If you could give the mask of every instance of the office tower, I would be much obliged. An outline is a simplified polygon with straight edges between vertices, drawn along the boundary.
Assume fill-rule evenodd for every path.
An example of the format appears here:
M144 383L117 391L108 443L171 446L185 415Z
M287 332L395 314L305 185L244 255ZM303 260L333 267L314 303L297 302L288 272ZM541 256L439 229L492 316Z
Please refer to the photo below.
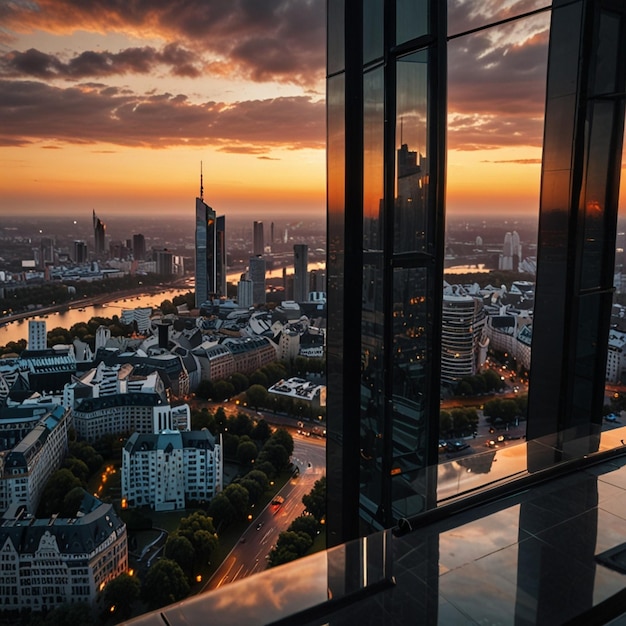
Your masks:
M506 270L512 270L517 271L521 260L521 245L519 235L516 231L505 233L502 253L499 258L499 269Z
M145 238L143 234L133 234L132 244L133 258L136 260L145 260L146 246L145 242Z
M294 247L294 299L297 302L306 302L308 299L309 288L308 269L308 245L304 244L296 244Z
M262 256L264 253L264 239L263 222L259 221L253 221L253 252L254 256Z
M327 98L328 310L328 397L327 414L328 536L330 545L424 514L437 506L436 468L441 367L443 273L448 79L459 92L460 74L447 70L447 57L452 51L470 65L476 25L466 5L435 1L383 3L378 11L358 2L328 2ZM480 14L483 41L494 41L507 30L531 25L547 35L549 29L547 99L538 91L534 108L545 109L537 280L527 432L530 470L547 465L570 453L568 441L597 431L601 422L613 268L615 228L624 116L624 4L601 0L557 1L546 15L508 14L506 27L500 23L496 9ZM598 446L591 440L575 451L581 456ZM533 446L532 438L549 439L550 446ZM518 65L506 72L519 72L519 85L525 80ZM484 63L484 81L492 75Z
M226 261L225 238L225 218L222 216L218 218L215 211L203 201L203 192L202 173L201 171L200 196L196 198L195 213L195 304L198 309L201 304L214 297L226 296Z
M264 258L260 257L252 257L249 261L249 277L253 284L253 305L266 304L266 263Z
M42 238L40 244L40 266L44 267L48 264L54 264L54 241L50 238Z
M47 350L47 341L46 320L28 320L28 342L27 346L28 350L32 351Z
M472 376L478 373L480 367L485 361L488 342L485 335L487 318L482 301L463 292L459 285L445 287L443 298L442 315L441 356L441 380L450 383L458 381L467 376Z
M252 280L243 278L238 282L237 291L237 301L240 308L249 308L253 306L254 302L254 295L253 290L254 284Z
M274 222L271 222L270 229L270 246L272 246L273 248L274 240Z
M217 216L216 221L216 236L215 275L216 295L223 297L227 297L227 272L226 247L225 216Z
M152 255L153 255L153 259L156 263L156 273L165 276L170 276L174 273L173 268L173 256L172 252L166 249L154 249Z
M106 226L96 215L93 209L92 215L94 235L94 250L96 259L101 260L105 255L105 242Z
M83 264L87 262L87 243L81 240L76 240L73 242L72 253L72 260L77 264Z

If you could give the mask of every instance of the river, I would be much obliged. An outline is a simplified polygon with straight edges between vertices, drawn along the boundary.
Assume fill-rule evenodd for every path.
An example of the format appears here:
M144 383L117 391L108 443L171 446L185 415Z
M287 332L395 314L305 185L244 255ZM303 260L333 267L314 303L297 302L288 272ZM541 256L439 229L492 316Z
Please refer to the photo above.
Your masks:
M177 295L188 293L194 287L186 287L182 288L168 289L161 292L151 294L147 293L113 299L107 303L81 307L79 302L70 303L71 308L61 311L48 313L44 315L35 313L30 317L8 323L0 328L0 347L11 341L17 341L21 339L28 339L28 319L46 319L48 332L57 326L67 329L80 322L86 322L94 316L111 318L115 315L121 316L122 310L127 309L152 306L154 308L160 305L166 299L172 300Z

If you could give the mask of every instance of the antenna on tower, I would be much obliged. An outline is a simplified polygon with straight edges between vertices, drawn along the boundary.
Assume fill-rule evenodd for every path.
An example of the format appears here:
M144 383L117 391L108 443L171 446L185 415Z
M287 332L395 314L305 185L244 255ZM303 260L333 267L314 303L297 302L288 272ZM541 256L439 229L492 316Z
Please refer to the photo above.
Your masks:
M203 199L203 179L202 164L202 160L201 162L201 168L200 187L200 199Z
M400 122L401 120L400 137L400 144L402 147L403 143L403 117L401 117Z

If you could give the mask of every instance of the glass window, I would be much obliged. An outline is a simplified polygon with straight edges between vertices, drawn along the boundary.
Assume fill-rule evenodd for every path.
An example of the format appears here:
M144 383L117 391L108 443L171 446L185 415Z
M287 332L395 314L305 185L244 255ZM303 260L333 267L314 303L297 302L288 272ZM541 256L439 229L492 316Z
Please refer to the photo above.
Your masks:
M396 140L396 168L394 222L394 252L420 251L425 249L429 177L427 139L427 103L428 98L427 77L428 51L421 51L401 58L397 61L397 83Z
M429 33L428 13L429 0L396 0L396 44L401 44Z
M363 249L368 250L382 249L382 230L381 209L383 205L384 189L383 182L384 170L383 166L384 128L384 92L383 87L384 81L383 68L379 67L365 74L363 79L364 119L363 140L364 144L363 157Z
M383 0L363 0L363 63L367 64L383 56L384 30L384 5Z

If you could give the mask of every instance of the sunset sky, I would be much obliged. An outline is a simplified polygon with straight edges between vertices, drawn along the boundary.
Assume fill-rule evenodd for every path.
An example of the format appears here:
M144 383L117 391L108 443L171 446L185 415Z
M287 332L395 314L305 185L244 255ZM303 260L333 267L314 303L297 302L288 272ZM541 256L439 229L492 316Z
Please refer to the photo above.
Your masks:
M203 161L205 201L226 215L313 215L322 219L325 211L325 0L16 0L0 3L0 216L33 213L90 215L92 209L105 218L116 213L192 214ZM548 16L543 13L525 22L451 41L449 55L448 206L452 212L537 212ZM461 12L450 3L451 32ZM494 2L474 6L471 19L482 19L477 6L494 8Z

